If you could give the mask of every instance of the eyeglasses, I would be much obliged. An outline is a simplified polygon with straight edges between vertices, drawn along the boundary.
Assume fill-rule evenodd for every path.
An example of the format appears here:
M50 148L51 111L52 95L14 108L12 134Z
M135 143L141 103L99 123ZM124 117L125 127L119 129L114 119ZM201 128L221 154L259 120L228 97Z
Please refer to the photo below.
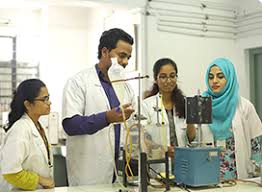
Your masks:
M41 101L45 103L48 103L50 100L50 96L48 95L49 96L45 96L41 98L37 98L33 100L35 101Z
M170 75L162 74L161 74L157 77L163 82L165 82L169 79L172 81L176 80L178 77L179 76L175 73L171 73Z

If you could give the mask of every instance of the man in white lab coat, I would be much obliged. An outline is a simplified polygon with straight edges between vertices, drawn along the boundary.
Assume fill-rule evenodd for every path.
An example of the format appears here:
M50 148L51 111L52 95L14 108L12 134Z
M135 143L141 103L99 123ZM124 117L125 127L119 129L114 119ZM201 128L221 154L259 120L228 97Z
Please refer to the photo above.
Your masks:
M123 69L127 66L128 61L131 56L133 42L133 38L123 30L115 28L104 32L100 38L100 42L98 48L98 55L99 63L92 67L80 72L68 80L64 88L63 99L63 113L62 122L64 130L68 134L67 141L67 168L69 183L70 186L93 184L101 184L112 183L114 180L114 161L119 157L119 148L121 131L120 130L121 125L115 122L124 122L123 111L127 120L134 111L132 107L135 98L131 89L128 84L124 84L124 101L119 102L119 97L117 92L113 87L110 81L109 71L120 67ZM112 64L112 58L114 58L116 65ZM109 125L114 123L112 130ZM120 102L123 107L119 108Z

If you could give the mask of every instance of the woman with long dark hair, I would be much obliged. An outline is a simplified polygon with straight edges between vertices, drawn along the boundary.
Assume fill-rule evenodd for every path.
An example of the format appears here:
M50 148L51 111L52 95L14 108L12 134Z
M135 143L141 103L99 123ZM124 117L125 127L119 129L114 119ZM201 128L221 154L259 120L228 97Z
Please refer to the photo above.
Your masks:
M192 141L195 136L195 130L194 126L185 124L185 103L184 96L181 90L178 88L177 83L178 71L176 63L172 59L168 58L162 58L155 62L153 69L154 81L153 88L149 91L147 91L146 97L143 101L143 114L146 115L148 125L155 127L159 124L160 133L160 137L164 138L165 142L161 144L167 145L169 151L169 155L172 159L174 156L174 147L179 146L185 146L187 141L187 140ZM152 127L151 135L155 134Z
M45 132L39 121L40 116L50 114L50 107L51 103L49 99L49 94L46 86L40 79L29 79L20 83L15 93L10 106L11 110L8 117L8 123L7 132L1 151L1 161L0 168L3 181L0 184L1 191L8 191L14 188L26 190L34 190L38 188L54 188L54 181L52 177L52 162L50 148Z

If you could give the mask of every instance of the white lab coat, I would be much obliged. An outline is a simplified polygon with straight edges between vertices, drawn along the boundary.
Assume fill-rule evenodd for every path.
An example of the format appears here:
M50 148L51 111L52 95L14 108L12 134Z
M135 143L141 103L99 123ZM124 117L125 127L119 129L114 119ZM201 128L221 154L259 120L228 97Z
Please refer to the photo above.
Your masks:
M142 105L142 113L147 119L146 123L142 122L145 129L145 132L151 135L153 142L159 144L167 149L168 146L170 146L170 130L168 118L167 113L163 105L163 110L161 110L161 101L158 93L155 95L150 97L143 100ZM176 133L178 145L180 147L185 147L187 143L186 128L186 123L184 118L179 118L178 116L174 116L175 131ZM164 164L154 164L150 166L156 171L159 172L165 172L165 168ZM159 118L159 122L161 126L159 127L156 126L158 120L157 116L157 112L155 109L157 105L156 102L158 102L158 107L161 111L158 112ZM170 157L169 160L169 173L172 174L171 171L171 163L172 159ZM175 109L173 109L173 114L175 114ZM164 126L162 126L162 122L164 122ZM152 157L154 160L154 157L152 153Z
M147 132L148 131L154 138L154 134L159 135L159 132L153 130L158 130L154 128L155 126L156 128L157 118L157 113L154 109L156 108L156 100L158 97L158 105L159 109L161 109L161 102L159 96L159 94L152 96L143 100L142 105L142 114L147 117L147 122L145 126ZM186 136L186 126L185 119L183 118L179 118L178 116L174 116L175 129L177 138L178 146L182 147L185 146L187 141ZM160 134L161 134L165 133L166 135L165 136L161 135L160 137L165 137L166 141L166 145L169 146L170 144L170 131L168 118L166 110L161 110L162 111L158 112L159 116L159 123L162 124L162 119L164 123L164 125L165 131L161 130L160 129ZM150 127L153 127L152 131L151 132ZM172 114L175 114L175 110L174 108L174 113ZM161 128L162 130L162 125ZM163 140L165 139L160 139ZM162 117L163 114L163 118Z
M252 103L248 100L242 97L240 97L239 103L236 110L235 115L232 122L232 128L235 141L236 166L239 179L243 179L248 178L248 173L252 167L251 156L251 140L257 137L262 135L262 125L260 120ZM203 142L208 143L213 143L213 136L211 131L207 125L203 125Z
M4 142L1 149L0 160L1 160L0 165L1 174L8 174L17 173L23 170L34 172L41 176L46 177L53 177L53 169L48 164L48 159L46 147L42 138L35 125L28 115L26 114L14 123L12 127L7 133L5 137ZM1 192L8 191L15 187L6 182L1 175L0 182L0 186ZM41 188L41 186L38 187Z
M67 168L69 183L70 186L93 184L101 184L112 183L114 167L114 149L115 139L114 128L106 127L92 135L85 134L87 135L69 136L67 138ZM62 119L69 118L75 115L83 115L87 116L98 113L110 110L110 105L105 92L99 80L95 67L95 66L80 72L68 80L68 81L64 89L63 100L63 112ZM134 103L134 96L131 88L126 83L125 90L125 95L126 103ZM123 129L121 129L121 133L123 134ZM112 149L111 150L110 143L111 142Z

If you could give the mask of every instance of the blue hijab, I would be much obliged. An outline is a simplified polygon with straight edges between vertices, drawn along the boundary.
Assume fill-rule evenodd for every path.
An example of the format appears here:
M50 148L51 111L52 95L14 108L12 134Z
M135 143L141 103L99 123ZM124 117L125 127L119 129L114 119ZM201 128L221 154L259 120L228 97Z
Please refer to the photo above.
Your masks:
M235 69L232 63L228 59L222 58L218 58L213 61L209 66L206 73L205 79L208 90L203 93L204 96L212 96L212 124L208 124L213 133L215 140L223 140L231 137L233 134L231 129L232 125L232 120L234 116L238 104L239 98L238 91L239 87L236 74ZM218 93L214 93L209 86L208 80L209 73L211 69L215 65L219 67L223 73L227 82L224 88Z

